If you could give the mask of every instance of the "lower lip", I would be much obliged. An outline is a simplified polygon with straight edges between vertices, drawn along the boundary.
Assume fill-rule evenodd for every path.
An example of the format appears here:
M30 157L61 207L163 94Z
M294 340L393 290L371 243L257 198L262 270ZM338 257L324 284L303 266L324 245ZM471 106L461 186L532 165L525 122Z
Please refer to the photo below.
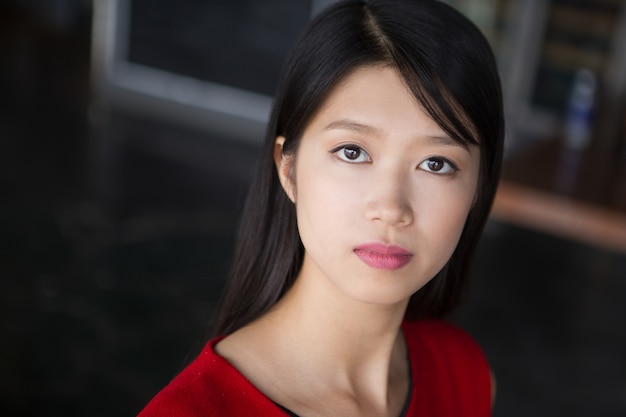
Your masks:
M361 249L356 249L354 252L364 263L373 268L385 270L396 270L401 268L410 262L412 255L410 254L395 254L383 253Z

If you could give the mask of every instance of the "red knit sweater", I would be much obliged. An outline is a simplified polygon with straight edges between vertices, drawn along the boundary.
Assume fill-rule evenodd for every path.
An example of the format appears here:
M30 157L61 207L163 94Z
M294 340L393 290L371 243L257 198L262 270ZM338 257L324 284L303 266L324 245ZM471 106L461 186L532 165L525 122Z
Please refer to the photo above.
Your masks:
M411 399L406 416L475 417L484 417L491 415L491 381L487 362L481 350L471 337L457 327L441 321L433 320L402 324L407 343L413 381ZM221 338L217 338L208 342L199 356L147 404L138 417L211 417L215 416L244 417L258 416L269 417L287 415L279 407L255 387L227 361L215 353L213 347Z

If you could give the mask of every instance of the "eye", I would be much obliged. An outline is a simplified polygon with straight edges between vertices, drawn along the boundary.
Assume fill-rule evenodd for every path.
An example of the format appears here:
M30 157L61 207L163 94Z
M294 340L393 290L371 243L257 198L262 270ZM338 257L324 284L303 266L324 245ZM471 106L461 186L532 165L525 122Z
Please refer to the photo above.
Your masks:
M360 147L355 145L345 145L333 150L333 153L340 159L347 162L354 163L359 163L370 162L371 158L367 152Z
M458 169L453 163L446 159L441 157L431 157L419 164L419 168L424 170L428 172L439 174L449 174L458 171Z

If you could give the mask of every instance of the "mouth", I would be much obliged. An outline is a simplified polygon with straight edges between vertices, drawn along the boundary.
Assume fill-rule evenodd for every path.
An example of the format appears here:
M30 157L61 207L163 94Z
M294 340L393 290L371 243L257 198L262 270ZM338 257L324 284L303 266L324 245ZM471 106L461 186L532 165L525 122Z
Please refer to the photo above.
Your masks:
M370 243L368 244L360 245L354 249L354 253L366 264L372 268L386 270L394 270L402 268L411 261L413 254L402 247L391 245L391 246L378 243Z

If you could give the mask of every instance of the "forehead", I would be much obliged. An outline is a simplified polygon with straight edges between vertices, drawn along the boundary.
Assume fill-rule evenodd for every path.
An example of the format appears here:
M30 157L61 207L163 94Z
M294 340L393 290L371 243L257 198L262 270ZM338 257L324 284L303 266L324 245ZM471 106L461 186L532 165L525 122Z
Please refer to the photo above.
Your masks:
M425 110L409 89L404 80L395 68L386 66L368 66L355 69L345 77L333 88L320 108L310 121L309 128L324 129L330 126L368 133L423 134L434 136L446 137L447 135Z

